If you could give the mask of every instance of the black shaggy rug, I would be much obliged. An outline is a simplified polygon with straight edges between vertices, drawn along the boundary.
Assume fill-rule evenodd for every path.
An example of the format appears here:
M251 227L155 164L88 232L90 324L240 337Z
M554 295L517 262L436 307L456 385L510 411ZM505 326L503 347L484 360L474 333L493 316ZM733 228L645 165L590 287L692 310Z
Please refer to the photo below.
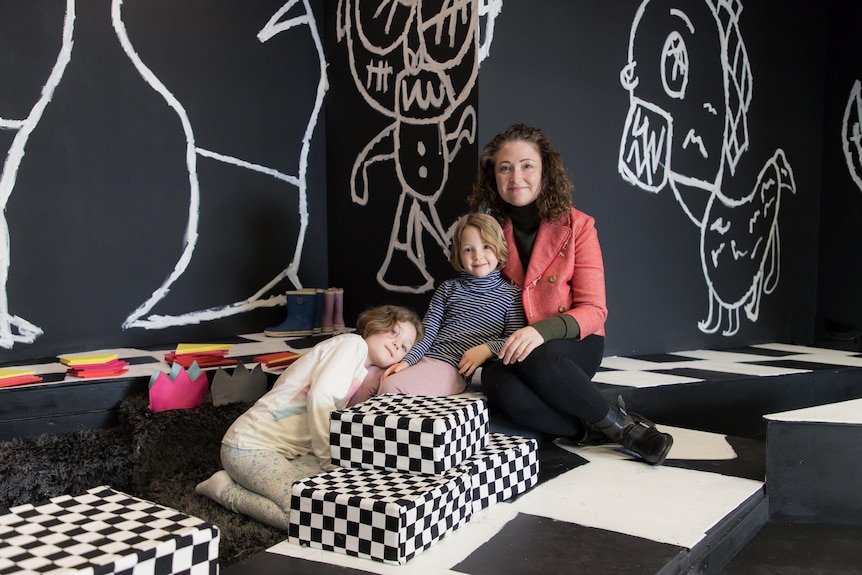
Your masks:
M208 403L196 408L153 413L149 410L147 396L129 397L120 404L119 426L113 428L17 439L0 443L0 509L26 503L38 504L58 495L81 493L92 487L104 485L202 519L219 527L221 535L219 554L221 567L232 565L287 538L286 533L230 511L194 492L194 487L220 468L219 456L220 440L229 426L251 404L237 403L215 407Z

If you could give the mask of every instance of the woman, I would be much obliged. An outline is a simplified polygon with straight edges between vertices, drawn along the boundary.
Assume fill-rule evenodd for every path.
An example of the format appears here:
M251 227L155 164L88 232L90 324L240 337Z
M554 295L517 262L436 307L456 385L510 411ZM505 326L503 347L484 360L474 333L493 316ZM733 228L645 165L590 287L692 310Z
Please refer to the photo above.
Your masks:
M511 255L502 273L523 289L522 298L528 326L514 332L506 341L497 361L485 366L481 379L491 410L525 429L582 440L596 430L654 465L662 463L674 442L669 434L659 432L653 424L610 403L591 381L603 358L604 324L607 314L602 256L593 218L573 207L571 196L574 187L557 150L541 130L517 123L491 140L481 154L478 175L468 202L473 210L487 210L501 222Z

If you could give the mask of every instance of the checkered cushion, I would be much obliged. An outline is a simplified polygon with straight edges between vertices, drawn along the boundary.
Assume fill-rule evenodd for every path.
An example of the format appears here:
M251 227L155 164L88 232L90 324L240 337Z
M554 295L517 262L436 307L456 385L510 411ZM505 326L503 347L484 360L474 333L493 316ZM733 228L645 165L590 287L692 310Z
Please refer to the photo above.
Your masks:
M457 469L466 468L471 478L471 496L472 512L476 512L494 503L506 500L516 496L535 486L538 480L539 464L537 454L537 443L535 439L494 433L490 435L486 446Z
M489 425L488 412L482 399L459 397L429 397L391 394L374 397L358 405L331 413L330 430L332 462L338 466L405 471L413 473L438 474L443 473L471 456L486 444Z
M292 491L289 540L294 543L394 564L403 564L451 531L466 523L470 514L470 480L467 474L453 471L446 475L425 475L375 470L341 468L294 484Z
M59 496L40 506L24 505L14 507L0 517L0 575L79 573L83 574L214 575L218 574L218 547L220 536L218 528L201 520L102 486L94 488L79 496Z

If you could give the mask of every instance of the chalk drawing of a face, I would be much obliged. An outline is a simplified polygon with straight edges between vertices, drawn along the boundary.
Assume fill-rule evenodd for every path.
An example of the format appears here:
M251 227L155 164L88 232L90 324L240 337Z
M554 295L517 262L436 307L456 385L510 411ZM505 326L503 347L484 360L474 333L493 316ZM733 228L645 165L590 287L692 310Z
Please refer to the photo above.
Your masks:
M857 186L862 190L862 84L856 79L851 89L842 122L842 147L849 173Z
M11 348L16 342L31 343L43 332L42 328L10 312L7 291L7 283L11 258L11 249L8 226L5 214L7 203L14 190L20 165L24 157L28 140L40 122L43 112L50 102L71 58L75 16L75 0L66 0L62 27L56 31L59 37L59 51L51 68L45 70L46 81L42 86L28 86L32 91L10 80L20 76L20 70L14 73L4 65L3 72L10 72L4 79L3 88L8 89L13 86L17 94L26 94L21 103L0 109L0 130L9 130L15 133L0 172L0 347ZM33 62L17 58L9 63L13 65L35 66L37 57ZM17 18L40 15L38 10L31 10L29 14L18 11ZM26 54L36 54L38 50L27 50ZM16 46L16 54L20 54L21 46ZM15 99L10 97L3 102L11 102ZM14 17L7 21L15 21Z
M346 40L351 71L356 87L369 106L392 119L392 123L371 140L356 158L351 177L352 200L359 205L367 205L369 189L368 168L377 162L392 161L402 190L397 200L396 214L386 256L377 274L378 284L392 291L420 293L433 288L433 279L426 269L424 257L424 233L428 234L445 253L448 249L449 231L440 219L435 205L447 183L449 166L464 141L473 143L476 131L476 113L472 106L464 104L475 86L480 57L488 52L479 46L478 29L480 17L485 16L490 23L499 12L502 2L466 0L386 0L380 3L361 0L339 0L339 41ZM403 271L407 265L416 271L416 281L391 280L388 272L396 267ZM489 41L493 34L486 29L485 40Z
M627 63L620 75L621 84L630 94L630 103L620 147L618 168L623 180L654 194L669 186L686 214L701 229L701 256L704 275L709 291L709 317L697 324L704 333L714 333L724 324L723 335L730 336L739 330L739 311L743 308L751 321L758 319L761 294L773 291L778 282L779 238L777 219L780 192L796 192L792 171L781 149L767 161L753 189L733 183L736 167L749 142L747 112L751 102L753 81L748 57L738 26L742 3L728 0L706 0L698 2L675 0L646 0L639 6L631 30Z
M722 23L719 19L728 7L707 2L682 2L678 0L648 0L639 7L631 30L628 63L621 73L621 83L630 93L630 105L620 152L620 172L626 180L644 189L656 192L669 183L691 219L700 225L702 213L695 204L689 205L691 189L723 195L722 183L725 167L733 171L741 154L749 146L746 115L750 103L752 82L748 58L738 32L736 12ZM647 29L650 33L638 34L639 29Z

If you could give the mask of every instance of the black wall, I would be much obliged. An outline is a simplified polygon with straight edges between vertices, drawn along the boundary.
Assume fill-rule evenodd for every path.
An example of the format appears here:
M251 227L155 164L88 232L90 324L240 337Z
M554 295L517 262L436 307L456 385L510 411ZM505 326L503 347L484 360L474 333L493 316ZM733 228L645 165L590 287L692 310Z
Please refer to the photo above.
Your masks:
M853 89L862 79L862 53L856 28L862 19L862 5L855 2L833 2L830 9L826 62L825 102L823 140L823 159L820 252L818 304L819 332L825 342L862 349L862 236L862 168L860 164L859 113L860 102ZM852 159L848 162L844 143Z
M350 325L358 313L370 306L386 303L400 303L423 313L436 285L455 274L448 262L449 229L457 218L468 210L465 199L476 170L478 126L477 121L476 76L478 68L478 3L464 2L434 24L440 2L394 3L394 17L385 9L375 19L371 4L360 3L362 16L357 19L355 0L327 3L327 40L330 86L327 104L327 172L328 178L329 282L344 288L346 320ZM421 87L419 100L405 96L405 91L413 95L417 85ZM412 62L416 54L421 54L418 63Z
M678 147L688 126L695 126L706 140L717 129L702 118L702 101L711 101L723 120L720 45L708 2L580 1L506 2L498 19L490 55L480 74L481 143L513 122L525 122L545 129L562 153L575 180L575 206L596 218L605 261L609 311L606 354L622 354L723 347L770 341L812 341L815 306L821 154L822 97L826 8L811 2L746 1L738 18L738 30L748 55L752 80L748 124L748 144L732 175L726 166L720 192L730 200L740 201L755 190L758 173L780 148L794 175L796 192L781 193L773 246L780 272L769 294L763 288L756 320L749 319L744 308L753 298L741 296L752 284L759 268L749 261L729 262L706 274L701 258L701 229L687 216L668 185L654 193L625 182L617 167L629 103L629 92L622 87L620 73L627 64L630 33L639 7L646 6L637 37L638 95L658 103L672 114ZM689 83L683 99L673 99L660 92L661 48L673 31L682 30L689 56ZM733 223L730 234L741 246L769 240L769 228L741 234L751 213L760 208L756 199L732 210L714 207L708 225ZM727 309L716 333L705 333L698 325L709 313L709 284L726 297L726 304L740 310L735 335L721 334L732 330ZM703 170L702 160L674 147L672 168L681 175L714 181L715 165ZM686 201L693 211L702 210L708 194L699 189ZM673 8L685 10L696 31L686 32L681 19L668 16ZM721 237L707 233L706 248L711 254ZM718 156L712 146L710 159Z
M642 353L776 341L812 342L817 324L841 322L860 329L858 224L860 196L835 138L853 81L860 76L854 30L860 8L840 2L746 0L741 12L715 22L708 2L503 0L489 54L479 65L479 46L489 37L475 5L455 6L454 25L438 38L431 24L438 4L424 1L413 16L397 11L388 27L363 10L357 21L354 2L300 2L271 22L285 1L139 0L112 1L0 3L0 139L6 161L0 191L9 241L7 262L0 261L7 298L0 306L0 362L88 349L216 338L265 329L285 318L279 294L296 287L344 287L347 323L363 308L388 301L423 309L435 285L453 274L446 258L449 226L463 211L481 145L513 121L543 127L561 150L576 182L575 205L596 217L605 258L609 308L607 354ZM679 139L671 152L679 198L668 183L648 192L620 174L619 157L632 96L620 82L639 9L645 9L635 34L640 97L655 101L660 95L661 50L674 28L685 41L690 73L685 97L663 102L678 139L686 126L701 123L709 160L686 154ZM728 75L744 82L747 142L733 159L715 163L729 112L741 107L724 93L721 55L743 46L749 67ZM421 45L431 58L419 76L423 86L446 87L444 104L427 106L395 98L398 76ZM727 228L740 254L759 252L760 257L710 268L731 250L719 251ZM58 70L69 6L74 9L66 66ZM712 287L724 314L706 327ZM772 181L784 185L777 202L758 205L761 190L769 200ZM745 223L761 206L767 215L748 234ZM360 27L368 44L396 47L389 52L361 50ZM282 32L263 42L257 36L270 23ZM688 28L672 9L681 9L696 30ZM325 96L325 107L310 125L313 112ZM329 84L320 75L324 51ZM704 113L701 101L709 101L716 114Z
M212 2L205 0L89 0L85 2L41 1L0 4L0 118L7 122L0 134L0 149L6 162L3 177L5 223L9 233L8 264L3 282L8 299L0 310L0 362L96 348L167 343L259 331L284 319L283 296L285 289L325 283L326 219L322 116L314 106L324 96L322 42L315 43L312 25L323 17L318 3L316 16L301 2L273 21L284 1ZM278 34L259 39L268 25ZM309 18L305 21L289 27L292 18Z

